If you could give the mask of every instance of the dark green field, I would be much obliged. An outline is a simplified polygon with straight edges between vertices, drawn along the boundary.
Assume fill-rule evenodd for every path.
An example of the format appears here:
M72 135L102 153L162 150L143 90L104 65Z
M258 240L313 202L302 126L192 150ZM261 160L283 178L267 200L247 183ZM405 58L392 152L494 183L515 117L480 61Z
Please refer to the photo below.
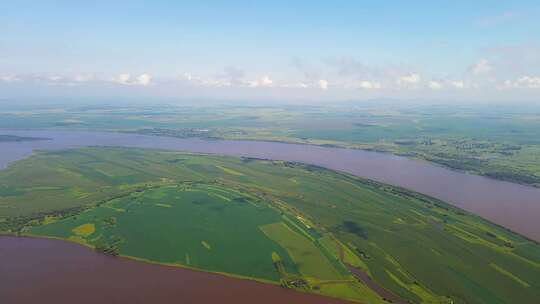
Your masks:
M376 293L355 279L347 269L346 263L361 269L395 295L414 303L534 303L540 296L540 246L519 236L442 202L405 190L303 164L146 150L107 148L87 148L78 150L39 153L0 172L0 232L61 238L81 243L108 254L256 279L302 290L369 303L385 303Z
M74 217L31 229L29 233L66 238L71 237L98 247L116 247L119 253L162 263L177 264L219 272L224 272L273 281L279 281L279 277L272 264L271 253L276 252L282 259L288 273L297 273L296 268L283 249L266 238L258 227L262 225L280 221L280 214L269 208L261 208L253 204L252 199L223 187L215 185L199 185L181 184L161 187L131 194L108 202ZM80 240L72 230L85 224L95 225L95 231Z

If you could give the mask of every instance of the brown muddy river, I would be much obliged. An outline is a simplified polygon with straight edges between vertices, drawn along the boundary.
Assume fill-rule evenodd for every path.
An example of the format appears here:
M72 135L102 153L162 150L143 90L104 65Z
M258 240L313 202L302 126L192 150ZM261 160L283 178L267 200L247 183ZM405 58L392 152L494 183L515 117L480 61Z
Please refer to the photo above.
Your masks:
M267 304L282 303L338 304L347 302L324 297L302 293L272 285L179 268L155 265L107 256L73 243L55 240L28 238L0 237L0 303L11 304L37 303L42 304L64 304L128 303L132 304L143 303L162 304L176 303L180 304L203 303Z

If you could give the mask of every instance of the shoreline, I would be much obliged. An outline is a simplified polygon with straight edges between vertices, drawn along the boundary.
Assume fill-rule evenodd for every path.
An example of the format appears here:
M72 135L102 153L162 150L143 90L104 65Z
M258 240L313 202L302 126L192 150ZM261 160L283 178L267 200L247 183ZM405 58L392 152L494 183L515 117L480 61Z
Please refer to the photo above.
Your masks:
M278 282L252 277L223 272L213 271L176 263L172 263L160 262L128 255L120 254L116 256L110 255L97 251L94 246L86 243L59 237L43 235L39 235L28 233L23 233L19 235L8 233L0 232L0 237L6 237L32 239L42 239L62 242L73 245L82 247L109 258L114 259L123 259L129 261L147 264L160 267L164 267L192 272L202 273L210 275L223 276L230 279L248 281L263 285L267 285L277 287L294 292L325 298L346 302L355 303L363 303L352 299L333 297L315 292L311 292L299 289L287 288L281 286Z

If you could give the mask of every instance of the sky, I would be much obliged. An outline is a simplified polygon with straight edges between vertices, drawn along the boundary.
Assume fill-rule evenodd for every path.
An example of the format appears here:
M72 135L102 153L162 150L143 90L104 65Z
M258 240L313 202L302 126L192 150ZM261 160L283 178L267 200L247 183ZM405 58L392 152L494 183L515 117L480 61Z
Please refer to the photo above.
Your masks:
M404 100L480 101L539 101L540 94L540 0L490 1L486 0L420 1L298 0L294 1L167 1L163 0L143 1L81 1L19 0L0 2L0 99L20 100L44 97L136 98L217 99L229 100L324 101L389 99Z

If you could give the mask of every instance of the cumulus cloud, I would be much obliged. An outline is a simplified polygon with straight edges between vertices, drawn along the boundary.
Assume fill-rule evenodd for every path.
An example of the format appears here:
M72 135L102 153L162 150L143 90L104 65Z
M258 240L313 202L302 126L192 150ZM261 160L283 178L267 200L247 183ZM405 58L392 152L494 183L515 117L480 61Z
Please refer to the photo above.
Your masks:
M182 80L191 81L195 78L194 77L191 73L186 73L188 72L181 74L179 78Z
M136 78L136 82L134 83L144 86L149 86L152 80L152 76L146 73L145 73L140 75Z
M95 77L93 75L89 74L79 74L81 75L76 75L73 80L76 82L80 83L94 81L95 79Z
M504 81L504 86L507 88L529 89L540 89L540 77L524 76L521 77L513 81L509 80Z
M439 81L431 80L430 82L429 80L428 86L430 89L435 90L439 90L443 88L443 86Z
M37 84L46 85L65 85L69 86L77 84L76 77L74 76L47 75L37 74L24 74L22 75L14 75L0 76L0 82L9 83L14 83L18 82L25 83Z
M328 84L329 84L327 80L323 79L319 80L319 87L323 90L327 90L328 88Z
M266 93L283 89L283 93L310 96L318 91L324 91L336 96L363 96L373 95L404 96L439 91L436 95L444 93L455 93L466 94L483 90L514 90L529 94L534 93L523 89L540 89L540 75L532 72L534 68L522 71L511 71L501 64L500 57L488 52L473 65L467 67L462 73L445 75L441 72L437 75L422 71L414 67L400 66L395 67L387 66L376 68L364 65L359 61L342 59L334 61L326 61L319 73L308 73L310 68L300 61L296 61L296 67L305 69L306 73L302 74L282 75L283 79L264 71L254 71L246 72L239 68L231 66L205 74L193 73L184 73L174 77L154 77L148 73L137 74L119 73L115 76L80 72L69 74L0 74L0 84L4 87L16 82L44 86L108 86L112 83L125 86L137 86L170 89L175 86L193 90L193 92L209 92L216 88L230 88L231 93L250 89L254 95L257 87ZM533 62L537 55L531 53L529 62Z
M262 85L265 86L271 86L273 82L268 76L264 76L261 80Z
M209 78L204 78L200 76L189 73L186 72L179 76L179 79L183 84L191 86L214 87L222 87L230 85L229 81L218 80Z
M304 82L282 82L282 83L274 85L274 87L281 88L291 88L304 89L309 88L314 86Z
M417 73L413 73L406 75L402 76L397 79L397 84L401 87L416 87L422 80L421 76Z
M477 76L490 74L493 70L493 67L490 62L486 59L482 58L476 63L472 65L469 69L469 70L473 75Z
M226 87L231 85L230 80L223 79L222 75L217 78L204 78L200 76L194 75L191 73L184 73L179 76L179 80L186 85L192 86L211 87Z
M132 75L128 73L122 73L112 79L113 82L123 85L131 85L146 86L150 85L152 80L152 76L146 73L144 73L136 77L132 77Z
M465 83L463 81L459 80L454 80L456 81L452 81L451 80L450 85L453 87L457 89L464 89L465 87Z
M259 79L251 81L248 81L248 86L251 87L271 87L273 83L273 80L268 76L264 76Z
M11 83L20 81L20 78L16 76L12 75L3 75L5 76L0 76L0 81L8 83Z
M359 83L359 88L367 90L374 90L381 89L382 87L382 85L378 82L368 81L364 80Z
M185 83L189 85L214 88L236 87L240 87L259 86L259 80L249 81L244 79L245 74L244 70L237 67L231 66L226 66L222 71L218 73L213 75L201 76L197 76L190 73L185 73L180 76L180 80Z
M120 84L127 85L132 84L130 83L131 77L131 75L126 73L123 73L114 78L113 79L112 81Z
M292 86L292 87L301 88L308 88L308 85L302 82L301 83L297 83Z
M259 78L253 79L244 79L244 71L240 69L232 67L226 67L223 72L212 76L197 76L190 73L183 73L178 78L183 84L191 86L207 87L212 88L224 88L226 87L243 88L247 87L251 88L274 87L276 82L268 75L265 75Z

